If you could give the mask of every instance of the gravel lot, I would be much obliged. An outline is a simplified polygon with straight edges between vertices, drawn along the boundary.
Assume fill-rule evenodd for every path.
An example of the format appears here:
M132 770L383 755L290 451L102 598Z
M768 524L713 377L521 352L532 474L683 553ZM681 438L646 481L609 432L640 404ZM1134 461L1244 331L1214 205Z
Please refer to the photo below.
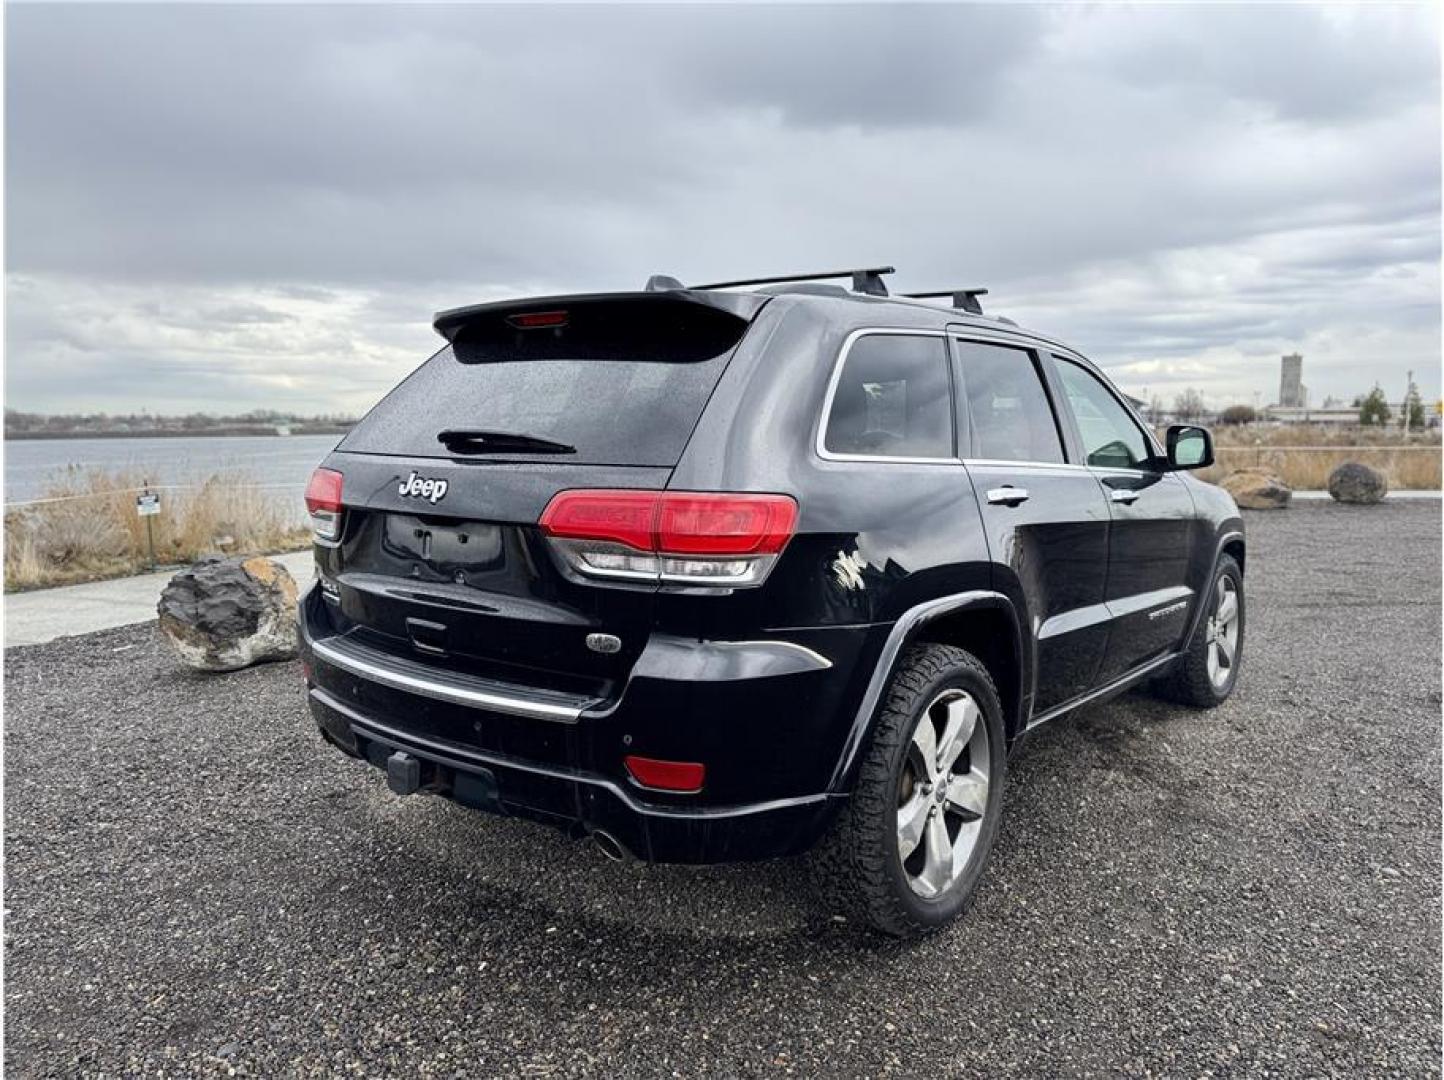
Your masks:
M882 942L815 915L795 862L696 870L619 865L542 828L486 818L429 798L393 799L379 773L341 758L313 736L293 664L204 679L177 671L148 627L109 631L5 655L6 1065L9 1075L161 1073L459 1075L836 1073L1415 1075L1440 1073L1440 506L1432 502L1354 509L1318 503L1250 517L1249 628L1241 692L1213 714L1182 712L1133 694L1040 731L1013 764L999 849L969 918L917 946Z

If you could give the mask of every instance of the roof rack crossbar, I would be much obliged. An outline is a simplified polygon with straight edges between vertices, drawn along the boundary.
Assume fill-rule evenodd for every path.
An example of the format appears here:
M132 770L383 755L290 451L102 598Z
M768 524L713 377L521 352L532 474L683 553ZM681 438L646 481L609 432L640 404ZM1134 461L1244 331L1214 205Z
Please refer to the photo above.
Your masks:
M984 313L978 297L988 294L989 290L985 288L975 288L971 289L948 290L912 293L905 294L908 299L929 299L947 297L951 299L953 307L974 314L980 315Z
M870 268L810 273L711 283L692 287L701 290L843 278L851 277L853 291L876 296L887 296L888 292L881 275L895 273L895 268L888 266Z

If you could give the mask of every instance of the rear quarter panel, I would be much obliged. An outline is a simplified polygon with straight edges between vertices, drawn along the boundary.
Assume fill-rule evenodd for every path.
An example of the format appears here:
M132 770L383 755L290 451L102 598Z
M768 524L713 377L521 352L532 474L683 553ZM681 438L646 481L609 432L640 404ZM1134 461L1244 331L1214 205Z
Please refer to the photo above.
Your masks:
M813 450L829 379L846 337L857 328L942 329L947 314L922 310L913 318L893 304L876 308L852 298L838 303L852 317L843 319L824 302L793 304L781 296L763 311L716 389L669 484L673 489L776 492L793 495L799 503L799 529L763 586L724 597L661 593L656 608L659 631L719 640L761 637L804 642L835 661L832 675L803 700L757 702L771 714L778 747L811 758L810 785L827 778L842 753L892 625L908 609L939 596L990 588L991 573L979 509L964 465L826 461Z

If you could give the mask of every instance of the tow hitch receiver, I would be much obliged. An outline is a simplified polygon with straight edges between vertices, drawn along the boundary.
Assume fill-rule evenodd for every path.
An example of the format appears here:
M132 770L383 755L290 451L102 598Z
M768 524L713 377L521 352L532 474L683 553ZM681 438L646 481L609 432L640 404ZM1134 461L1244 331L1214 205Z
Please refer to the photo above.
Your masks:
M421 775L420 760L403 751L397 751L388 756L386 768L388 786L396 795L403 796L416 792L421 787Z

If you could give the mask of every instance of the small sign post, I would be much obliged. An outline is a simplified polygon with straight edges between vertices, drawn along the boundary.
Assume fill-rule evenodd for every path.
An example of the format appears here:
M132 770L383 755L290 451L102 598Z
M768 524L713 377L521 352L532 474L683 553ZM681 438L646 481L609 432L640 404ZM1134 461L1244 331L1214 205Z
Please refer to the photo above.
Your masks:
M159 493L151 492L148 487L136 496L137 515L146 519L150 567L152 571L156 569L156 561L152 517L161 513L161 497Z

